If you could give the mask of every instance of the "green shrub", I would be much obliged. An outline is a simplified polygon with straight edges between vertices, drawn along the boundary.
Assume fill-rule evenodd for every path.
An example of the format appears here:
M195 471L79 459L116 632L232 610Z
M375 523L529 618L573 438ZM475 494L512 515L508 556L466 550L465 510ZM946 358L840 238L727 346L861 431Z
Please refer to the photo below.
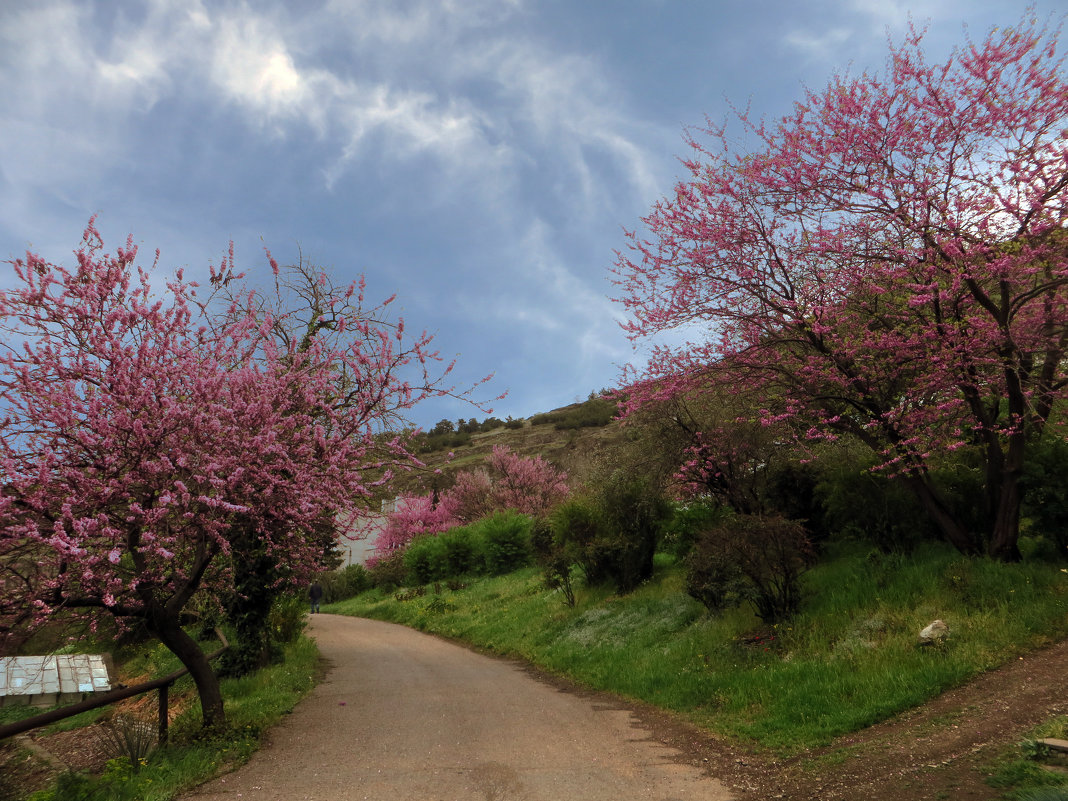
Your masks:
M307 623L305 615L306 609L305 601L300 597L290 595L276 598L268 615L269 629L271 634L272 650L272 657L281 658L282 646L295 642L303 632Z
M405 565L403 552L398 551L385 557L376 560L369 570L372 586L387 593L393 591L404 584L407 579L407 569Z
M768 624L779 623L799 611L801 600L800 575L808 567L811 547L803 526L799 522L777 517L739 515L705 532L699 539L689 561L687 588L689 594L702 602L712 611L717 611L744 598L752 602L759 618Z
M371 575L367 568L359 564L352 564L338 571L331 571L319 577L319 582L323 589L323 603L332 603L353 597L371 588L373 584Z
M824 509L824 523L831 537L838 539L856 539L869 542L884 553L910 553L920 541L938 538L936 530L914 494L901 482L871 471L868 463L842 462L825 472L816 490Z
M661 546L681 559L688 555L702 532L721 522L731 514L730 508L711 500L704 501L698 500L676 506L669 520L665 523L662 535Z
M728 538L709 535L700 537L686 558L686 588L689 595L699 601L713 614L739 605L750 596L750 586L731 551Z
M670 516L670 507L659 492L643 480L617 474L604 483L593 496L586 498L573 498L557 508L551 518L555 541L571 559L582 568L588 584L613 583L618 593L628 593L653 574L653 560L663 525Z
M450 578L481 572L484 568L485 562L483 550L483 542L470 527L462 526L450 530L438 536L444 547L444 556L446 563L446 571L443 577Z
M608 563L609 574L619 593L628 593L653 575L654 557L664 523L670 516L670 506L659 491L646 481L618 474L602 489L600 497L601 516L612 546Z
M1050 546L1042 551L1060 560L1068 559L1068 442L1055 437L1043 440L1029 456L1020 484L1024 494L1024 513L1033 523L1034 533L1046 539Z
M598 507L593 501L587 498L573 497L556 508L550 519L554 540L570 558L571 562L579 564L588 585L596 585L606 582L610 576L609 569L610 549L605 541L604 528Z
M562 591L567 606L574 608L576 601L572 579L573 560L564 547L558 544L554 537L551 523L547 519L539 518L533 521L531 529L531 544L535 559L542 569L547 589Z
M439 580L445 577L447 572L446 549L441 539L435 535L423 535L413 540L404 551L403 560L408 573L408 580L416 584L425 584Z
M486 570L493 575L504 575L531 563L531 543L530 539L531 519L524 515L513 512L501 512L479 522L477 526L483 543Z

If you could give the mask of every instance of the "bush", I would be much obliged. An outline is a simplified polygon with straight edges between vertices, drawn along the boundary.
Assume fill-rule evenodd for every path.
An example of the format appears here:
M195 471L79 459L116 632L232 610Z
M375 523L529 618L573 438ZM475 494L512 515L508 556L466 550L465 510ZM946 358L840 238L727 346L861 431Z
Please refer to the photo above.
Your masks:
M665 523L662 535L662 547L681 559L686 557L692 550L701 533L721 522L731 514L730 508L711 500L705 501L698 500L676 506L669 520Z
M371 574L362 564L351 564L341 570L328 572L319 577L319 582L323 589L323 603L332 603L350 598L360 594L373 586Z
M628 593L653 574L653 559L663 525L670 515L670 507L659 492L643 480L617 475L606 482L592 498L575 498L557 507L551 519L555 540L567 555L582 568L588 584L613 583L620 594Z
M659 491L646 481L617 474L602 490L600 500L601 514L612 544L611 555L608 561L609 574L619 593L627 593L652 576L654 558L663 525L670 515L670 506Z
M610 554L606 543L601 544L605 537L603 522L596 504L589 499L575 497L557 507L550 519L554 541L570 558L571 562L579 564L588 585L596 585L606 582L609 577L608 561Z
M444 548L444 556L446 563L446 569L444 577L451 578L479 572L484 569L483 543L470 527L465 526L455 528L439 536Z
M500 512L478 523L477 528L483 542L486 570L493 575L502 575L516 570L529 564L531 559L531 543L530 538L531 518L514 512Z
M574 561L565 548L557 543L554 536L551 523L546 518L538 518L533 521L531 529L531 544L535 559L542 570L547 589L562 591L567 606L574 608L576 601L572 579L572 570Z
M282 647L297 640L304 630L307 622L305 615L307 608L303 598L293 595L278 597L272 605L268 618L272 649L272 657L276 659L281 657Z
M867 464L843 463L825 472L816 490L824 508L824 522L831 536L842 539L857 539L869 542L884 553L910 553L921 540L937 538L936 530L916 497L902 482L870 470Z
M703 604L710 612L715 613L739 605L751 595L750 587L730 547L729 539L706 532L704 536L700 536L686 559L686 588L689 595Z
M410 582L421 585L436 581L446 577L447 570L446 551L445 546L438 535L423 535L413 540L404 551L403 558Z
M700 537L689 560L687 592L714 611L745 598L754 604L758 617L767 624L778 623L797 612L801 604L800 576L808 566L811 553L811 546L803 526L798 522L778 517L739 515L710 529Z
M407 581L407 569L405 565L403 551L397 551L385 557L376 560L369 570L372 586L387 593L395 590Z
M1033 523L1034 532L1048 541L1053 546L1048 550L1061 560L1068 558L1068 442L1058 438L1049 438L1040 442L1028 458L1021 481L1021 488L1024 494L1024 513Z

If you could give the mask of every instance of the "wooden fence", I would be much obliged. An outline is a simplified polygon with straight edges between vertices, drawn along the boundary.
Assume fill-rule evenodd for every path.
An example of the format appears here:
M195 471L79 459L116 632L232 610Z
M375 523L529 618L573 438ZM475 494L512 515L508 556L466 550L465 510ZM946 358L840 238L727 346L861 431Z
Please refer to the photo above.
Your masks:
M86 711L109 705L125 699L155 690L159 693L158 741L160 746L166 744L168 737L168 702L169 688L174 682L188 673L187 669L183 668L166 676L133 686L120 688L103 693L74 704L51 710L10 724L0 725L0 740L60 721ZM222 632L216 628L215 633L222 643L222 647L208 656L209 661L214 660L228 650L229 644Z

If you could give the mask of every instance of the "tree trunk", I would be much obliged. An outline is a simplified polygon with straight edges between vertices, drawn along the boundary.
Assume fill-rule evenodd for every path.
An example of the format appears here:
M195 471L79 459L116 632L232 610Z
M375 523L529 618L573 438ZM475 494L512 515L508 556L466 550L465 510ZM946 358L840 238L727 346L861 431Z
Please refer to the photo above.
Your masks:
M941 499L927 477L918 475L907 475L905 480L922 504L945 538L964 555L974 556L982 553L981 544L976 537L962 526L957 518Z
M200 700L204 728L220 727L226 723L220 684L205 654L194 639L190 636L174 621L154 624L154 632L163 644L177 657L193 678Z
M997 492L991 495L997 499L997 506L991 510L992 524L988 546L988 555L1003 562L1015 562L1021 559L1018 543L1022 495L1020 480L1023 470L1026 443L1022 433L1010 437L1008 451L1004 460L1000 476L991 478L998 481Z

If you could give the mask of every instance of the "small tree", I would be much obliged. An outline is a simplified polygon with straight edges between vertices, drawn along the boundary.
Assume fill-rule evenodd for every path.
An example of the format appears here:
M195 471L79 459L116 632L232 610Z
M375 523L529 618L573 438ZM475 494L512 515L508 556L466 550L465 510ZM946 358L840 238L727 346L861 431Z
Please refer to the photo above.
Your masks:
M434 496L422 496L406 494L397 498L391 512L387 515L385 527L375 541L376 559L384 558L403 549L416 538L425 535L435 535L448 530L461 522L456 514L456 505L448 494L443 494L435 501Z
M781 518L740 515L709 530L700 537L690 558L687 584L688 592L713 611L748 599L754 604L758 617L767 624L779 623L797 612L801 603L800 576L807 567L811 552L810 544L803 528L799 523Z
M539 456L525 457L514 453L504 446L494 446L485 467L460 473L448 495L455 507L457 516L466 521L473 521L499 511L509 510L533 516L542 516L566 497L569 491L567 475Z
M616 472L595 492L588 497L572 499L557 508L551 517L555 543L565 557L580 565L589 584L612 582L620 594L630 592L652 575L655 551L664 525L670 515L670 508L661 494L644 481Z

